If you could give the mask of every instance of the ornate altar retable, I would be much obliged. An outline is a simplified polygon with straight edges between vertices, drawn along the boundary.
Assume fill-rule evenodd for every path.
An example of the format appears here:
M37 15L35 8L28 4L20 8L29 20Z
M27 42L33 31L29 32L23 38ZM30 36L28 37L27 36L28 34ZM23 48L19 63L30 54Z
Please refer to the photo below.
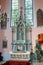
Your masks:
M27 40L27 33L26 35L27 31L27 27L26 22L23 18L22 11L22 7L20 10L20 15L19 19L15 22L14 21L14 26L12 28L12 52L10 52L11 56L11 59L16 60L29 60L30 50L29 52L30 46L30 42L31 41ZM14 38L14 34L16 34L16 41Z

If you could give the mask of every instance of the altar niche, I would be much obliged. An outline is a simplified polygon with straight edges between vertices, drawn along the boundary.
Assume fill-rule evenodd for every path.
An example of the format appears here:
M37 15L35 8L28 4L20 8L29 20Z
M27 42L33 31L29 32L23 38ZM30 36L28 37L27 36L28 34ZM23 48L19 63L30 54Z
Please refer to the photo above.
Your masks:
M24 40L25 38L24 39L25 34L23 33L25 33L25 29L24 24L20 22L17 27L17 40Z
M23 52L23 53L27 51L29 52L30 44L29 46L30 42L31 41L27 40L27 32L26 34L27 30L26 30L28 27L24 18L23 17L23 8L21 6L20 11L20 15L17 21L13 23L15 24L15 25L12 30L12 49L14 53L17 52L18 53L19 52ZM16 39L14 41L14 34L16 33ZM15 33L14 32L15 29Z
M16 27L16 40L15 41L13 40L14 41L13 44L13 51L15 52L19 52L17 51L22 52L26 51L26 45L28 43L24 42L26 41L26 28L25 30L26 26L25 28L25 23L21 21L22 22L19 21ZM14 34L14 33L13 32L13 34ZM25 44L25 43L26 43L26 44Z

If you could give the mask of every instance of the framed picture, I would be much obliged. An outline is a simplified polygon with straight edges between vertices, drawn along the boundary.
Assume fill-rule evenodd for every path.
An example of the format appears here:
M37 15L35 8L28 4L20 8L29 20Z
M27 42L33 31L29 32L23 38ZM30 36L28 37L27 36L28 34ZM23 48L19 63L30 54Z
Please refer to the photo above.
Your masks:
M7 48L7 40L3 40L3 48Z

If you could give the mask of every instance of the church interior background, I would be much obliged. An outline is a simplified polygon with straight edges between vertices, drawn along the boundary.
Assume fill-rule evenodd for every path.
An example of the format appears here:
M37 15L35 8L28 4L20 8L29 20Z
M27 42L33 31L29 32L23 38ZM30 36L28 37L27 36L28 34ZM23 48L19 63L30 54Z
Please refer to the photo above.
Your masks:
M0 51L2 54L4 62L5 61L10 60L8 59L16 60L14 59L19 60L17 59L22 60L29 60L30 59L30 55L31 49L33 49L33 53L35 53L37 50L38 48L38 51L42 51L43 52L43 0L42 1L38 0L15 0L17 1L11 0L7 0L3 1L5 0L0 0ZM41 54L41 58L43 61L43 53Z

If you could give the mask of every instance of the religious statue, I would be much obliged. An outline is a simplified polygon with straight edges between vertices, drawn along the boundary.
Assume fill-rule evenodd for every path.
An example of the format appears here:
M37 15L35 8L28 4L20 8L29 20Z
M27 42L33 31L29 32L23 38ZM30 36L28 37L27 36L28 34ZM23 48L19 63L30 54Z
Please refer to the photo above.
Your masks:
M4 13L2 13L1 23L1 27L2 29L6 29L7 25L7 16L6 12Z

